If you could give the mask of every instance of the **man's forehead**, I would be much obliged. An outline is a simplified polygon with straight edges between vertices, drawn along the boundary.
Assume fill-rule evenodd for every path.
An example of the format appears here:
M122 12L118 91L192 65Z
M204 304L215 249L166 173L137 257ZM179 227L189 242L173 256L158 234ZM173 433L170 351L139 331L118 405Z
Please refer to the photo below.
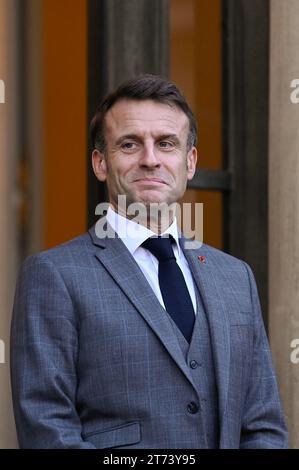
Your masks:
M138 126L146 125L150 124L158 127L162 125L173 128L182 129L188 126L188 118L182 110L176 106L171 104L157 102L153 100L139 100L123 99L114 104L107 113L105 119L105 124L107 128Z

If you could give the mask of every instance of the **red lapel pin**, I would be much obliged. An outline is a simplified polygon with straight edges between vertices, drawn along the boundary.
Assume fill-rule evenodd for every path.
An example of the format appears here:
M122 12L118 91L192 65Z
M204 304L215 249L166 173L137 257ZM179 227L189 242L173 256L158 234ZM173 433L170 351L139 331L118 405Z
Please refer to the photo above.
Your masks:
M202 263L206 263L206 257L201 255L199 257L198 255L198 260Z

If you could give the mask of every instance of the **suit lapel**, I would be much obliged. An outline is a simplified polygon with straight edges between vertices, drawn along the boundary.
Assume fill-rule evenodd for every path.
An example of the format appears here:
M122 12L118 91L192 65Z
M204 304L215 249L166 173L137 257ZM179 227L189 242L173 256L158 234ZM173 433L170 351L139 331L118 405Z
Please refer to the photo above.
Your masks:
M112 232L113 238L98 238L93 228L89 232L93 243L101 248L96 249L95 256L116 282L130 301L159 338L167 350L194 387L194 384L182 352L175 335L171 323L140 268L122 241Z
M218 389L219 411L220 422L221 422L226 405L229 380L230 350L230 330L226 310L223 299L225 299L226 294L221 288L221 284L217 278L218 268L215 259L203 245L199 250L190 249L184 249L184 238L181 243L186 258L202 298L210 327L212 348L215 367L215 371Z

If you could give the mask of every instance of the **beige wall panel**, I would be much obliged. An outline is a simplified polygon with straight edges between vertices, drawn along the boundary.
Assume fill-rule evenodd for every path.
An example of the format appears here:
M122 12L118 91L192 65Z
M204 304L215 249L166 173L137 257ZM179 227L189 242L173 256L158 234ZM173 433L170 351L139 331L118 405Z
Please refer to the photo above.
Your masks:
M0 448L16 448L16 437L12 410L9 371L9 336L11 308L17 256L16 245L16 235L15 224L18 200L18 195L15 189L15 166L17 146L16 111L16 105L17 95L16 90L15 55L16 48L15 35L15 0L0 0L0 79L5 83L5 102L0 104L0 228L0 340Z
M271 0L270 87L269 175L269 270L269 298L270 302L269 319L269 329L271 345L283 400L291 436L291 446L299 448L299 364L293 364L290 357L291 351L290 344L293 339L299 338L299 104L293 104L290 99L291 89L290 84L293 79L299 78L299 0Z

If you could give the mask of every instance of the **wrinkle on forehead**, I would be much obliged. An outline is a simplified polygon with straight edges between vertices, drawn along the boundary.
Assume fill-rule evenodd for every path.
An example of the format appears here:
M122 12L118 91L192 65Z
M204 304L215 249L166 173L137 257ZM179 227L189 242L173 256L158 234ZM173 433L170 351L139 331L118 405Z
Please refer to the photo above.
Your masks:
M189 122L187 117L182 110L167 103L160 103L150 100L144 100L140 101L134 100L121 100L114 105L108 112L105 121L107 131L112 131L116 129L124 131L136 128L146 130L150 123L152 130L156 129L156 132L161 132L162 128L167 132L172 131L181 132L189 127Z

